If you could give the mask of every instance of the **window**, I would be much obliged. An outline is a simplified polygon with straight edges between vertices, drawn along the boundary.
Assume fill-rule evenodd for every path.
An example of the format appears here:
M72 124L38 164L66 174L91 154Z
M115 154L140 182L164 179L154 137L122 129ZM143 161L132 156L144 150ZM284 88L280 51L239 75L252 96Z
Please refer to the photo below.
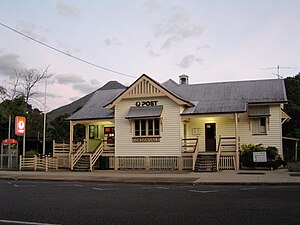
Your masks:
M252 134L267 134L267 119L266 117L262 117L260 118L253 118L252 121Z
M98 133L98 125L90 125L89 128L89 138L92 139L97 139L99 138Z
M137 119L134 121L135 133L134 131L135 136L159 136L160 134L160 119L156 118L154 119Z

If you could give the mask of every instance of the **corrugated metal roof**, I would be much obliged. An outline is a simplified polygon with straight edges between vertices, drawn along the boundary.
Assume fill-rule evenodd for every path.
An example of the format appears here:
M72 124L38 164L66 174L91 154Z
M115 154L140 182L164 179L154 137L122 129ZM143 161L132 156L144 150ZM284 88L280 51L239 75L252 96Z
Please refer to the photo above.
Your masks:
M138 107L130 107L128 114L125 118L127 119L136 118L143 118L156 117L160 117L163 107L162 105L158 105L158 106Z
M238 81L234 82L208 83L206 84L178 85L174 85L175 81L169 80L161 85L165 85L164 86L183 98L193 102L197 101L199 103L193 107L193 114L210 113L216 113L239 112L246 111L247 107L247 103L282 102L286 102L287 100L285 90L284 81L279 79L273 79L271 80ZM190 114L191 109L186 109L182 114Z
M93 95L96 91L102 90L115 89L124 89L127 87L116 81L110 81L108 82L100 88L93 92L79 99L74 101L71 103L60 107L51 111L52 112L47 113L47 120L52 120L56 117L65 113L71 114L76 110L79 108L83 107L87 102Z
M110 118L114 118L114 110L104 108L103 106L110 102L113 99L121 93L125 89L113 89L109 90L100 90L95 92L94 94L84 106L78 111L71 115L68 119L71 120L76 120L95 119Z
M287 100L284 83L284 81L279 79L274 79L270 80L239 81L231 82L212 83L202 84L179 85L171 79L163 83L162 86L182 99L194 104L194 106L185 109L182 114L202 114L221 113L246 112L248 103L271 103L276 102L280 103L288 101ZM104 108L104 106L111 102L126 89L115 89L113 90L98 90L81 109L69 117L70 120L98 119L105 118L114 118L114 111L111 109ZM132 115L138 113L132 110ZM131 109L135 111L139 109Z

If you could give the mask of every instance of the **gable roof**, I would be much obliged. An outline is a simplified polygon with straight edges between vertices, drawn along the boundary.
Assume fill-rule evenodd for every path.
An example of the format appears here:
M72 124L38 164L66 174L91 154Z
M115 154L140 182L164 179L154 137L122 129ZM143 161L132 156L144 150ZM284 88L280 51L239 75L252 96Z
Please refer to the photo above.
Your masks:
M191 108L187 108L182 114L197 114L218 113L241 112L245 112L247 109L247 104L256 103L283 103L287 102L286 92L285 90L284 81L280 79L272 79L268 80L262 80L240 81L231 82L209 83L203 84L181 85L176 84L174 81L170 80L161 84L183 98L193 102L195 106Z
M105 119L114 118L114 110L102 107L114 99L117 96L125 90L123 89L111 89L109 90L100 90L96 91L93 95L83 107L78 111L71 115L68 119L71 120L79 120L86 119L84 120L95 119Z
M83 107L93 95L96 92L100 90L119 89L124 89L127 87L122 84L116 81L110 81L95 91L91 92L93 93L88 94L81 98L71 103L60 107L51 111L52 112L47 113L47 119L50 120L54 119L56 117L64 114L67 113L71 115L72 114L78 109Z
M132 84L118 96L106 105L103 107L112 108L113 108L117 102L119 102L122 98L125 95L131 92L133 92L134 87L144 80L151 83L157 90L157 91L162 93L177 103L177 104L182 105L193 106L193 104L187 100L176 94L176 93L157 82L145 74L143 74Z
M161 84L158 83L146 75L143 75L132 84L132 85L125 89L125 88L105 90L97 90L83 107L67 119L74 120L103 119L114 118L114 112L113 107L116 102L117 101L121 100L122 96L131 91L135 84L143 78L145 78L152 82L165 93L180 103L184 104L187 106L182 113L183 115L196 114L230 113L237 112L246 112L248 104L287 103L287 100L284 81L279 79L242 81L226 82L184 85L179 85L171 79Z

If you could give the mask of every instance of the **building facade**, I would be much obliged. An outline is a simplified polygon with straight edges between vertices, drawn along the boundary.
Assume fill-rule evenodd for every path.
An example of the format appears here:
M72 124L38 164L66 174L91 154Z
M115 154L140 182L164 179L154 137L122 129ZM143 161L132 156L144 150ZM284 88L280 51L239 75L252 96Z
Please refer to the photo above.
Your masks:
M240 144L260 144L277 147L282 157L282 123L289 119L283 110L283 106L287 101L284 83L281 79L197 84L189 84L189 78L185 75L180 76L178 85L174 80L169 80L163 83L159 83L146 75L141 75L133 84L126 88L97 91L81 109L69 117L70 125L70 144L66 147L70 150L63 153L58 151L54 152L61 162L73 169L87 167L91 170L95 167L115 169L185 169L202 170L239 169ZM73 137L74 127L77 123L84 125L86 130L85 141L81 143L74 143Z

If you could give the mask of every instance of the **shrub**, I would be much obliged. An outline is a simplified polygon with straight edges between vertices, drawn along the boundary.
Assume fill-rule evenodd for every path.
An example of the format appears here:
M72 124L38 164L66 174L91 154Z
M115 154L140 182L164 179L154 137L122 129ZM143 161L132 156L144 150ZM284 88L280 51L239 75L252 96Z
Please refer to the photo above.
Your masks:
M252 144L242 144L241 147L241 162L243 166L250 167L250 168L257 167L269 167L275 169L277 169L280 165L286 166L286 164L281 158L278 154L278 149L275 147L270 146L266 148L261 144L256 145ZM253 152L258 152L261 151L266 151L267 158L267 162L263 162L257 163L253 162Z
M26 151L26 156L31 156L38 155L38 151L36 150L29 150L31 151Z
M272 147L270 146L266 148L267 157L268 161L274 160L278 158L276 157L280 157L278 155L278 149L276 147Z
M241 147L241 153L242 151L241 157L241 161L242 165L246 166L247 167L255 167L256 164L253 161L253 152L258 151L264 151L267 149L261 144L256 145L252 144L242 144Z

